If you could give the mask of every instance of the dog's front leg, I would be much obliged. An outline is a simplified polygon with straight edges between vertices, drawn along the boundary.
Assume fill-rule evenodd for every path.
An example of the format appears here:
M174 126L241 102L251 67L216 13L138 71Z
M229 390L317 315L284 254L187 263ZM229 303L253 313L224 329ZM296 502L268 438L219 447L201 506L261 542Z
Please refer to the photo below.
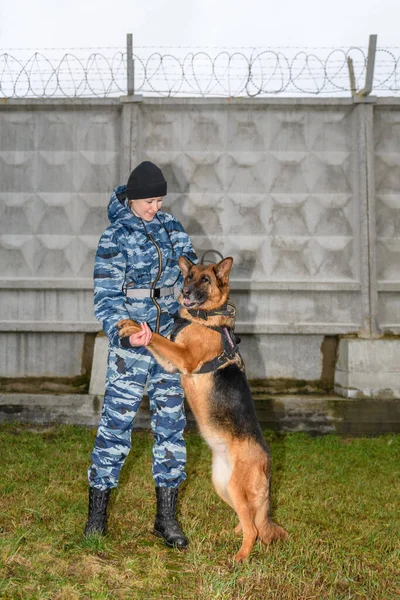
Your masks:
M156 333L153 333L151 340L146 347L163 368L169 372L174 372L178 371L185 374L189 372L191 365L191 357L186 347L179 345ZM128 319L122 320L117 323L119 337L127 337L141 330L140 324Z
M167 370L172 366L178 371L183 374L187 374L193 370L193 361L191 355L186 347L176 343L154 332L147 347L157 361Z

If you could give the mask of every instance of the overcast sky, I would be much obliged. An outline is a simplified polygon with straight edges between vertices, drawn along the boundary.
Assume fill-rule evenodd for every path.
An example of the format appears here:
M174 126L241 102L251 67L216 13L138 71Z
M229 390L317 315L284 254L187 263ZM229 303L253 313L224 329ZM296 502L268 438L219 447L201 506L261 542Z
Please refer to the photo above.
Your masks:
M400 46L400 0L335 0L328 2L320 0L195 0L14 0L1 0L0 5L0 49L32 48L125 47L126 33L132 33L135 46L177 46L226 47L249 46L253 47L280 46L367 46L369 33L378 33L378 47Z

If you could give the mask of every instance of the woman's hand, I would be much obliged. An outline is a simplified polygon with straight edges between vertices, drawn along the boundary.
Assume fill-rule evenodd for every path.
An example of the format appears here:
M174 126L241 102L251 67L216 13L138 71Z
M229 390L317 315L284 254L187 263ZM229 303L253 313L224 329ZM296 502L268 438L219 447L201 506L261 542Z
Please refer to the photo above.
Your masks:
M153 335L151 330L147 324L148 323L140 323L141 331L134 333L129 336L129 341L132 346L136 347L143 346L147 346L151 340Z

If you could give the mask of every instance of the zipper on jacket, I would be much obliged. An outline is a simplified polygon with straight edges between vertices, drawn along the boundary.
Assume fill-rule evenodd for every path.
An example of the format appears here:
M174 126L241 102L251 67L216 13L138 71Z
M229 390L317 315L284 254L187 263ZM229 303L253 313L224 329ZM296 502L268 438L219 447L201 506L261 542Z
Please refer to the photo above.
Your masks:
M162 255L160 249L152 236L153 235L147 234L149 238L155 246L157 250L159 261L159 271L155 280L152 285L152 289L155 289L155 287L162 274ZM155 332L158 333L159 331L160 318L161 314L161 309L155 298L152 298L153 302L155 305L157 309L158 315L157 313L157 318Z

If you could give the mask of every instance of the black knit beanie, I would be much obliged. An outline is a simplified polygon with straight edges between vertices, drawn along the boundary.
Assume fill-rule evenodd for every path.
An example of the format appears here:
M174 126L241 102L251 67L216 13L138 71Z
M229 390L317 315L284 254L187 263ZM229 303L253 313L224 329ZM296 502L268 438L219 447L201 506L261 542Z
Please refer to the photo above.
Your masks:
M165 196L167 192L167 183L160 168L150 161L144 161L133 170L129 177L126 190L128 200L152 198L163 196Z

